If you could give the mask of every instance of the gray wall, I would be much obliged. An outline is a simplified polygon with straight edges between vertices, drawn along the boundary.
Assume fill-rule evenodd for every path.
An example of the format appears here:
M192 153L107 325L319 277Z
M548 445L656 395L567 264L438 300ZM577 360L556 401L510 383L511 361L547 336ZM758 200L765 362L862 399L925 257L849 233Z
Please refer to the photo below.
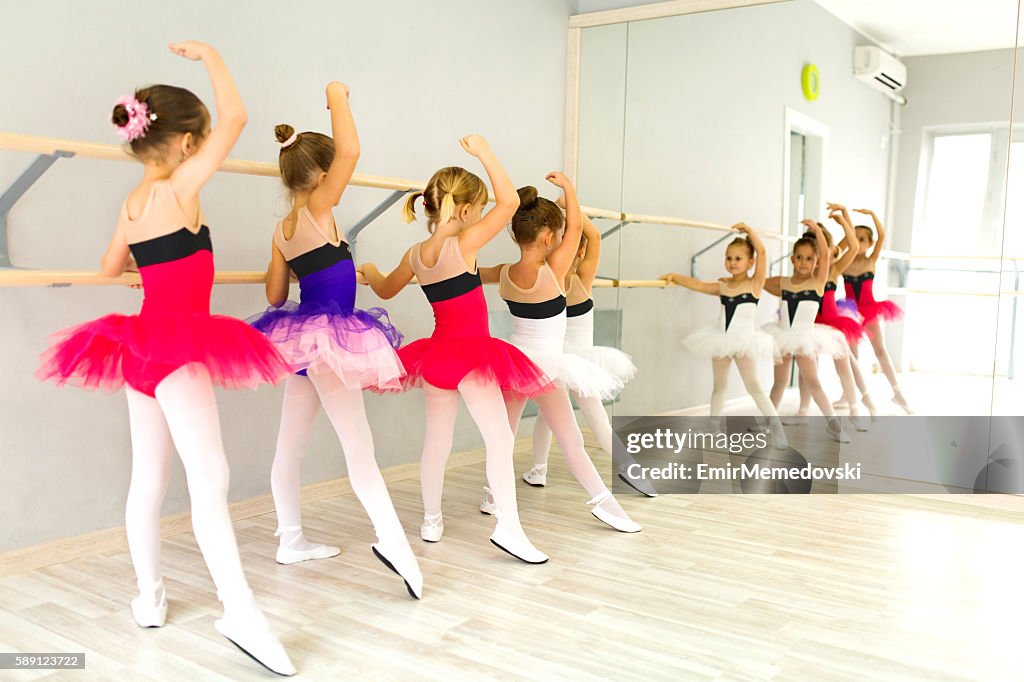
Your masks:
M483 173L458 147L457 137L474 131L486 135L517 183L542 184L544 174L562 163L566 24L571 1L446 0L443 10L422 2L220 2L144 3L108 0L86 3L65 0L43 3L10 3L4 8L3 41L9 67L0 71L0 88L5 94L0 130L117 143L107 119L114 99L139 85L165 81L189 87L213 105L203 67L168 54L166 43L189 38L216 44L234 74L249 110L249 125L232 155L241 158L274 161L277 148L272 136L273 124L288 122L300 129L330 130L322 89L331 78L348 82L363 145L360 172L425 179L442 165L461 164ZM122 524L130 461L127 415L123 394L105 395L41 384L31 376L49 332L108 313L137 311L141 293L121 287L56 289L0 289L5 351L0 359L0 437L4 466L0 494L8 521L0 533L0 551ZM17 266L97 270L121 201L140 175L137 165L86 160L61 160L19 203L11 215L11 253ZM276 179L224 175L215 177L203 192L204 209L213 230L218 268L263 269L273 224L286 208ZM269 492L268 478L280 408L281 389L263 388L256 392L219 393L234 501ZM422 397L417 394L366 398L382 466L417 461L422 439ZM362 236L356 256L391 268L405 249L424 235L423 223L406 226L394 208ZM304 471L304 483L342 475L341 450L321 417ZM411 339L430 333L432 318L421 292L409 290L387 305L397 325ZM244 318L266 306L261 286L221 286L214 289L214 310ZM385 196L385 191L355 188L347 192L336 214L340 226L350 225ZM9 183L31 159L30 155L0 152L0 183ZM188 508L179 465L164 512L179 512ZM481 446L471 421L460 418L455 448L466 449ZM517 251L501 237L480 256L483 263L510 259ZM359 305L376 305L379 301L362 291ZM492 308L501 303L489 292Z
M809 0L664 18L629 24L622 206L629 212L676 216L727 224L743 220L764 231L780 231L783 197L784 115L788 106L821 122L829 128L826 191L834 200L880 207L884 203L888 153L880 143L888 127L888 99L852 78L853 46L870 42ZM645 414L707 403L711 380L708 362L681 351L678 341L697 326L713 322L719 312L717 299L677 289L662 292L624 289L619 292L624 319L624 349L637 359L641 374L625 389L617 414ZM690 256L723 233L649 225L630 225L622 232L621 278L650 279L668 271L688 272ZM800 71L806 62L816 62L824 80L819 100L805 102L800 87ZM723 244L700 259L700 276L711 280L723 274ZM744 395L738 377L734 377L730 397ZM767 319L773 312L767 299L761 312ZM821 217L824 206L807 217ZM769 255L780 253L773 244Z

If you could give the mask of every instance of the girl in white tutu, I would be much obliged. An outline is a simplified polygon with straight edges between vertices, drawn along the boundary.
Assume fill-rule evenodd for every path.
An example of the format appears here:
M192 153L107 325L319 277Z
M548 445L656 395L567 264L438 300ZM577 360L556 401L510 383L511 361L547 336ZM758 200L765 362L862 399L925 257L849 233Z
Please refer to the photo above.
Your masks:
M776 355L783 359L776 365L771 401L777 408L783 396L794 358L797 364L801 378L823 414L827 418L826 431L838 442L849 442L849 438L842 428L821 386L818 376L817 356L824 355L840 358L846 356L848 347L842 333L833 327L815 323L829 276L831 255L828 243L818 222L804 219L803 223L815 239L805 236L794 243L791 259L794 273L792 277L773 277L765 280L765 290L782 298L780 321L763 327L775 338Z
M762 387L757 375L758 362L771 362L775 356L772 337L755 326L757 304L766 279L766 257L763 243L755 231L744 223L739 223L732 228L746 236L731 241L726 250L725 266L731 276L714 281L700 281L693 277L672 273L664 275L659 279L699 292L719 297L722 306L717 326L700 328L682 341L692 352L711 358L714 379L710 410L711 417L719 417L723 410L730 364L735 364L749 394L762 414L769 418L773 444L782 450L789 447L776 407ZM753 275L748 274L753 266Z
M557 438L572 473L589 495L593 515L615 529L624 532L636 532L641 530L614 498L597 471L584 447L583 437L573 413L568 391L599 400L613 398L623 387L622 380L597 364L578 355L566 353L564 348L567 326L565 280L577 252L581 236L580 210L572 183L563 173L552 172L546 178L564 192L565 217L553 201L538 197L535 187L519 188L520 205L511 220L512 234L521 251L521 259L515 263L480 269L481 280L486 283L498 282L501 296L507 303L513 318L514 329L508 340L535 362L556 385L553 391L533 396L542 416ZM521 418L526 397L509 393L506 398L510 424L514 433ZM493 505L489 492L479 508L488 514Z
M564 347L566 353L583 357L612 374L624 383L635 377L637 369L629 355L616 348L594 345L594 303L591 293L591 287L597 275L601 251L601 234L591 220L580 212L583 236L565 280L567 324ZM613 433L608 415L599 397L583 395L573 390L573 396L583 416L602 449L611 457L612 453ZM545 486L547 466L552 437L551 429L541 415L535 421L533 440L534 465L522 477L531 486ZM657 493L652 485L642 480L632 480L620 471L619 478L643 494L654 497Z

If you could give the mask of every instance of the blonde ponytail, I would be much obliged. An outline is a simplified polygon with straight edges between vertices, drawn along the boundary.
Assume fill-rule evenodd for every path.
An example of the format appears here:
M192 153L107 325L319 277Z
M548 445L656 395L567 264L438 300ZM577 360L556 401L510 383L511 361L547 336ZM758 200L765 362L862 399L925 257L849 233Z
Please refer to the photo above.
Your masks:
M440 209L436 224L440 225L444 225L454 217L456 206L454 196L451 192L446 192L443 196L440 207Z
M415 208L415 201L424 195L424 191L419 191L408 196L402 210L402 217L406 223L410 223L416 221Z

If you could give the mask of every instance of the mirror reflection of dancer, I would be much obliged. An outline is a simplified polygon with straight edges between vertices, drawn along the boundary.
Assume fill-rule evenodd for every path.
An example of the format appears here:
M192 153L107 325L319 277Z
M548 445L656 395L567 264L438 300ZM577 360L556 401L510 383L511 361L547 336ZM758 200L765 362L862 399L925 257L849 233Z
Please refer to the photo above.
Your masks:
M578 250L581 236L581 212L572 183L562 172L551 172L545 178L563 191L566 217L554 202L540 197L532 185L518 189L520 204L511 221L512 236L520 250L521 257L518 262L480 269L483 282L498 282L501 297L505 300L512 315L513 327L509 340L539 366L557 385L553 391L532 397L544 419L555 435L563 452L570 471L590 497L592 515L617 530L630 533L640 531L642 526L632 521L604 483L585 449L583 437L574 415L568 390L599 401L614 397L623 387L623 381L591 360L565 352L567 321L564 282ZM513 433L517 430L526 401L522 395L507 395L508 416ZM482 512L491 513L494 502L488 493L480 506Z
M903 395L896 376L894 366L886 348L882 321L902 318L902 308L890 301L878 301L874 299L873 284L877 263L886 240L886 229L872 209L852 209L872 218L875 228L864 225L855 226L855 231L860 250L856 258L843 274L846 297L840 304L857 312L861 317L880 367L892 387L893 392L893 402L908 414L914 413ZM858 346L853 344L852 348L855 360L859 359ZM877 241L874 235L877 230Z
M780 322L766 325L765 329L775 338L776 355L783 357L775 367L775 377L771 395L772 403L777 407L782 400L794 360L807 387L826 420L826 430L837 442L851 442L823 391L818 376L818 357L825 354L839 359L849 351L842 333L833 327L815 323L829 274L830 250L822 229L815 221L804 219L803 223L813 237L803 236L794 243L791 257L793 277L769 277L765 283L765 290L782 298Z
M394 270L385 277L372 262L358 268L375 293L385 300L394 297L415 275L435 314L435 328L431 338L416 340L398 351L407 373L404 386L423 388L426 401L426 431L421 463L421 482L425 514L420 536L427 542L440 541L444 528L441 509L445 464L450 454L460 395L481 433L486 447L486 478L495 500L497 524L489 540L501 549L528 563L543 563L549 558L531 544L521 526L517 507L513 461L514 436L508 420L503 391L531 397L553 388L543 371L513 345L490 336L486 304L476 263L477 252L504 228L520 203L515 188L485 140L474 134L460 140L463 149L481 161L491 181L497 205L484 216L488 190L479 177L460 167L445 167L434 174L423 191L409 195L403 215L410 222L415 219L414 204L422 198L431 237L411 247Z
M581 212L582 232L581 241L564 282L567 321L564 348L565 352L583 357L610 372L624 383L632 379L638 371L629 356L618 348L594 345L594 303L591 290L596 277L601 255L601 234L591 220ZM575 401L599 445L609 456L613 456L613 432L608 415L600 398L573 391ZM535 420L532 443L533 447L533 466L521 478L534 487L545 487L552 432L541 414ZM656 496L657 492L646 479L634 479L626 475L624 462L617 474L620 480L647 496ZM558 202L560 206L565 202L560 198Z
M839 204L829 203L830 218L839 224L844 231L845 236L841 243L847 245L844 252L840 246L834 246L830 232L822 226L822 233L831 249L831 262L820 309L816 322L833 327L842 332L849 347L854 347L865 334L864 326L848 313L844 314L836 304L837 279L853 261L860 249L845 207ZM842 357L834 359L835 368L843 389L844 401L849 407L851 420L858 431L867 431L868 420L859 416L855 388L860 390L862 402L874 417L874 406L857 364L853 361L852 353L848 353ZM805 423L811 397L801 374L799 383L800 395L800 405L795 417L783 417L783 423ZM803 236L814 238L809 231Z
M282 675L294 675L295 668L254 600L243 572L227 502L229 473L212 384L249 387L283 378L289 370L285 360L263 336L237 319L209 314L214 266L210 233L200 207L199 192L228 155L246 123L246 109L218 52L203 43L185 42L169 46L174 54L204 63L214 89L218 123L211 131L209 111L191 91L169 85L153 85L119 101L112 112L112 121L144 168L143 179L125 200L113 238L103 258L103 273L114 277L137 265L145 298L138 316L109 315L61 332L61 340L47 351L38 376L95 388L116 388L126 384L132 443L132 473L126 508L125 530L140 592L130 606L140 627L164 626L168 602L160 566L160 511L169 481L169 467L175 447L185 468L195 537L224 607L223 617L215 622L215 629L267 668Z
M265 294L272 307L248 321L271 340L299 372L286 380L281 422L271 476L280 540L275 559L283 564L336 556L341 550L305 540L303 536L300 493L301 464L316 416L322 405L340 441L351 486L373 524L378 541L370 547L377 559L403 578L410 596L421 598L423 578L376 461L373 437L366 414L362 390L399 391L404 370L396 352L402 338L382 308L355 309L356 274L351 251L339 230L332 212L350 181L360 154L359 140L349 104L348 87L335 81L327 86L326 97L331 114L333 138L316 132L297 133L289 124L276 126L281 177L291 196L291 211L275 228ZM293 271L299 280L300 303L287 300Z
M701 328L684 338L684 345L696 354L711 358L713 374L713 389L710 404L710 414L715 419L722 414L727 388L730 365L735 364L748 393L761 413L768 418L774 446L779 449L788 449L788 442L775 405L762 387L757 375L758 363L772 362L775 354L774 343L770 335L756 327L756 309L766 280L767 262L764 244L755 230L742 222L731 228L743 235L730 242L726 249L725 266L731 276L714 281L700 281L693 277L672 273L661 276L664 281L719 298L721 307L718 325Z

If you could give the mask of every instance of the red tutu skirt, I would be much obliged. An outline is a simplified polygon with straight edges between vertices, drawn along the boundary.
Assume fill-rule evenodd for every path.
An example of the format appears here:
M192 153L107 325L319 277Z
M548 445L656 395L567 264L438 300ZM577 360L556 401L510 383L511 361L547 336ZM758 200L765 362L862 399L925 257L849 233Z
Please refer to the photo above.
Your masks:
M290 373L289 365L275 347L259 332L235 318L199 312L161 312L130 315L113 314L60 331L51 337L52 344L43 354L36 376L43 380L55 380L58 385L70 384L89 389L115 390L126 384L147 395L153 396L157 385L171 373L183 366L195 363L205 367L214 383L229 388L254 388L263 383L274 383Z
M902 309L896 304L888 300L882 301L862 301L858 305L858 311L864 320L865 324L869 323L877 319L888 321L901 319L903 315Z

